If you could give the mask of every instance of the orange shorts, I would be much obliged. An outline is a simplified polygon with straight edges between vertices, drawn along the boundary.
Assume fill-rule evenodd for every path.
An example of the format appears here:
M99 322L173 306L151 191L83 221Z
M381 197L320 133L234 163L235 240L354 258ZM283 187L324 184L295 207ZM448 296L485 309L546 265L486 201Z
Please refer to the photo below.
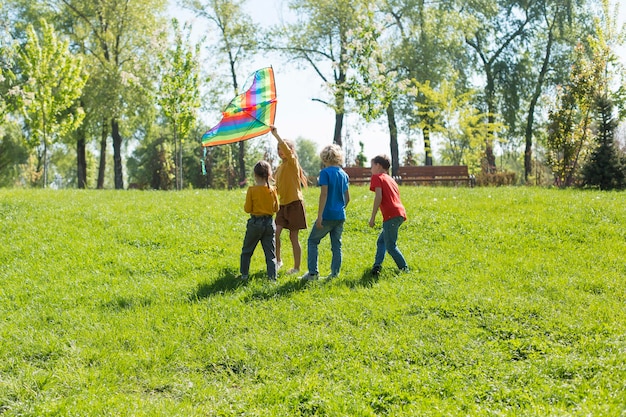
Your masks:
M307 225L305 209L302 200L297 200L285 205L280 205L279 210L276 216L275 223L283 228L291 230L296 230L307 229Z

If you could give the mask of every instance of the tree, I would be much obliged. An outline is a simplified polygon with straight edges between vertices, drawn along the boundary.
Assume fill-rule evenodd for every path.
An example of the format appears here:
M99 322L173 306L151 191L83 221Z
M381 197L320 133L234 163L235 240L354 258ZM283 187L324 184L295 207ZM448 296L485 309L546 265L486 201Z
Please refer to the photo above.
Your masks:
M100 165L98 177L98 188L102 188L104 183L107 139L110 133L113 140L114 184L115 189L124 189L122 154L123 138L138 134L139 125L143 125L145 132L152 123L154 108L154 95L155 63L153 51L155 44L154 40L162 27L160 15L165 9L166 0L136 0L132 2L125 0L92 1L74 0L56 0L52 2L59 7L59 15L71 19L69 23L74 42L86 54L93 82L89 87L89 96L83 97L89 116L90 122L99 127L101 132L100 147Z
M182 156L183 152L182 144L195 123L197 115L197 110L200 106L199 93L199 75L198 68L199 44L195 48L195 53L189 48L189 30L185 41L178 26L178 22L176 18L172 21L175 33L175 44L174 49L170 49L160 56L164 69L159 87L158 101L166 118L171 124L173 133L176 189L181 190L183 186Z
M608 97L602 95L597 98L596 108L597 112L598 135L596 139L598 145L591 153L589 160L584 166L582 171L583 183L588 186L597 186L602 190L621 189L626 186L625 175L626 171L626 167L622 166L622 161L619 154L615 137L615 132L617 128L617 121L614 115L614 104Z
M612 74L620 74L620 71L611 71L621 67L612 50L616 46L620 44L626 35L626 30L618 31L616 27L615 20L611 14L609 0L603 0L602 14L595 21L595 34L590 40L590 47L593 52L594 67L602 72L596 74L597 80L595 87L593 102L597 134L595 138L596 145L582 171L584 185L597 186L602 190L619 189L626 187L625 175L626 169L623 165L615 135L619 119L619 115L623 115L623 111L626 104L622 99L622 87L620 86L617 92L612 89L614 84L620 85L624 80L620 78L618 83L614 83Z
M243 5L246 1L238 0L182 0L183 4L197 15L206 19L217 27L219 34L218 44L214 56L226 58L231 80L232 91L234 96L240 94L237 73L238 66L257 50L257 40L255 32L249 28L254 26L250 18L243 10ZM245 142L240 142L236 145L238 149L238 184L244 184L246 180ZM220 64L220 58L216 61Z
M59 40L52 26L42 19L41 23L41 35L37 34L33 26L29 25L27 29L27 41L19 55L19 60L23 78L21 86L21 106L30 135L30 142L42 148L43 172L43 186L47 187L48 155L50 145L79 126L84 116L82 109L76 105L87 79L82 67L82 60L69 52L68 41Z
M527 182L532 171L532 155L536 113L540 105L539 101L546 85L551 86L565 78L563 72L567 65L562 65L564 56L571 44L571 40L568 36L569 30L576 15L577 2L573 1L551 0L543 0L538 2L536 19L532 28L534 36L531 45L534 49L531 62L537 62L537 66L529 65L531 74L525 74L532 86L530 90L524 130L524 178ZM509 90L517 90L519 83L509 85Z
M488 116L477 109L473 104L474 90L459 94L456 92L454 80L442 82L437 90L432 88L428 82L424 84L414 81L417 92L414 96L419 97L415 104L419 122L416 127L439 136L443 139L444 147L441 153L443 162L455 165L464 164L470 166L470 172L474 172L480 169L480 162L482 150L482 144L493 139L490 135L502 130L503 126L499 124L491 125Z
M485 81L484 90L484 100L489 123L495 127L498 113L497 98L498 92L501 87L497 84L498 79L503 77L502 72L507 71L512 67L510 57L515 55L509 49L516 47L515 42L527 35L529 24L532 20L533 7L536 0L527 1L523 0L472 0L463 3L463 11L469 16L465 21L466 25L465 40L467 44L474 52L476 56ZM483 168L486 173L494 173L496 165L492 138L496 135L489 135L484 145L485 158Z
M314 178L318 176L321 166L321 162L316 143L308 139L298 137L296 140L296 152L298 156L299 162L303 170L309 178L313 177Z
M363 21L362 15L367 12L368 2L363 0L292 0L289 4L297 17L297 21L276 30L274 38L267 48L280 51L298 63L311 67L323 82L331 98L315 98L314 100L324 104L335 111L335 126L332 142L342 146L342 132L348 91L350 87L347 83L352 57L349 46L360 35L359 26Z
M423 84L428 83L435 89L443 80L456 79L458 91L464 89L467 77L466 72L469 67L464 41L461 35L463 20L457 11L452 8L453 2L430 2L423 0L386 0L379 3L383 17L378 20L392 23L386 29L385 37L390 41L389 47L385 54L385 63L388 68L393 68L397 75L396 83L402 83L406 80L414 79ZM413 96L403 89L400 94L395 96L386 110L390 136L390 143L392 155L392 173L396 174L398 161L397 138L398 131L404 129L409 136L413 131L413 127L422 124L424 128L421 131L424 143L424 165L432 165L433 161L431 146L431 132L427 127L435 121L421 122L424 116L414 111L415 102L425 104L426 98L418 92L417 97ZM410 147L407 163L417 164L412 149L415 139L408 139L407 143Z
M556 109L550 111L549 116L548 136L546 142L547 153L546 157L554 175L556 185L560 187L567 187L573 185L576 180L581 163L585 158L591 142L591 126L593 106L593 99L598 81L598 77L603 69L603 63L590 60L586 55L586 48L580 43L576 48L574 54L574 62L568 83L564 86L557 98Z

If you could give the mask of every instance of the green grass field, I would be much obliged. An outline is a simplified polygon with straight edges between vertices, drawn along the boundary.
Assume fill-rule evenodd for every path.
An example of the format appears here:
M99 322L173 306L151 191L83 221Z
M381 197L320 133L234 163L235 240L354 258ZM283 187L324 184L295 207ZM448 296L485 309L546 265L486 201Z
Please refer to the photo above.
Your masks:
M0 416L626 416L626 194L527 188L401 188L409 218L400 231L399 243L413 271L400 275L388 257L380 277L369 276L378 230L367 227L373 196L365 187L353 187L343 241L344 263L340 277L303 284L294 276L280 275L277 285L267 282L261 247L254 254L249 283L235 282L246 218L243 208L246 190L177 192L0 190ZM304 194L310 222L316 215L319 189L311 188ZM320 247L320 274L329 274L330 244L327 237ZM285 270L292 266L291 245L283 234ZM300 238L306 255L306 232Z

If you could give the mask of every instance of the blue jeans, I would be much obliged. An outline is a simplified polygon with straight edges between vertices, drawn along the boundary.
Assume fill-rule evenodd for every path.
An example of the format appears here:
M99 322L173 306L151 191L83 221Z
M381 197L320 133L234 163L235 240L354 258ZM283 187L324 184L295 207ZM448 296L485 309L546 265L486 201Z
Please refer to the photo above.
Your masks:
M403 217L399 216L383 222L382 230L377 241L377 248L375 257L374 266L381 266L385 256L386 252L388 252L395 262L399 269L403 269L407 267L407 262L397 246L398 230L404 221Z
M275 224L272 216L251 216L247 223L247 227L242 250L240 262L240 273L243 275L248 275L251 261L251 257L258 243L261 242L265 257L267 268L267 273L269 278L276 278L275 234Z
M316 224L313 225L308 241L308 272L312 274L318 274L318 246L322 238L330 233L332 258L331 263L331 275L338 275L341 267L342 259L342 241L341 239L345 220L322 220L322 228L318 228Z

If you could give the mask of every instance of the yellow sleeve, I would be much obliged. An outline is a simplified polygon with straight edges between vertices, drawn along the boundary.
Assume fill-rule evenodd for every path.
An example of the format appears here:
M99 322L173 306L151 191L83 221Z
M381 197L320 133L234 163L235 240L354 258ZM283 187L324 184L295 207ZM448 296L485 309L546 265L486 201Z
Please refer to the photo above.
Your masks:
M251 188L248 188L246 196L246 198L244 206L244 211L247 213L251 213L252 209L252 195Z

